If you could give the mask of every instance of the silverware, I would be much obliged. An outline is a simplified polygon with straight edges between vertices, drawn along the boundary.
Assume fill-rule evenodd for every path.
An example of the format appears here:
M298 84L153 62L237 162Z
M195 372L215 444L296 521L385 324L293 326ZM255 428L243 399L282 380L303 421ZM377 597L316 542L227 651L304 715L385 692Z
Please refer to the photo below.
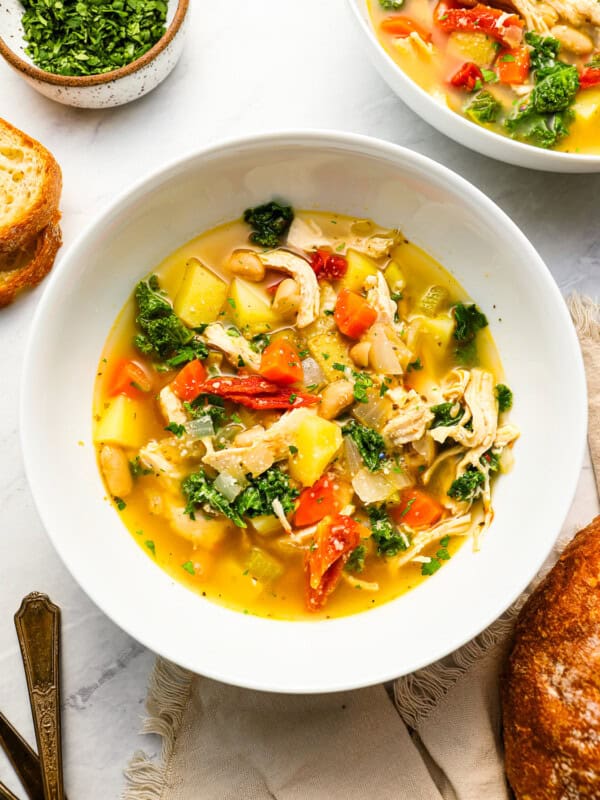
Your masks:
M6 754L27 793L30 800L44 800L43 786L39 758L33 750L4 715L0 711L0 745ZM0 788L8 792L8 790L0 784ZM0 800L5 799L0 792ZM7 797L14 797L11 792Z
M46 595L35 592L25 597L15 617L15 621L27 682L41 768L44 800L65 800L62 764L59 663L60 643L60 609L50 601Z

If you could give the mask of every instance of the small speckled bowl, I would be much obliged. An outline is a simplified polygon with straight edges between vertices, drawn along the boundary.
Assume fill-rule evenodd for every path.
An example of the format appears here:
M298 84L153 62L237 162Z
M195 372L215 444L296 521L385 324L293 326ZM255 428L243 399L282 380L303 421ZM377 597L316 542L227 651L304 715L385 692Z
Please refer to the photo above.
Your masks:
M4 0L0 5L0 53L12 68L16 71L35 89L47 97L63 104L83 108L107 108L122 105L141 97L159 85L173 70L182 53L189 4L189 0L168 0L167 29L162 38L143 56L127 65L111 72L88 76L65 76L52 74L36 67L25 51L26 45L22 23L23 6L19 0Z

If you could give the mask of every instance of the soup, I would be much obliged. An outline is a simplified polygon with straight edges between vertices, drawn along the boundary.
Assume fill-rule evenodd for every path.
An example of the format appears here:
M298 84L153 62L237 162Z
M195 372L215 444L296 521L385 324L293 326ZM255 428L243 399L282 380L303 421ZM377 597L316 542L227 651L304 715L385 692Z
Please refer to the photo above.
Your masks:
M394 598L440 570L468 537L476 542L492 520L491 484L496 474L509 469L518 430L504 419L513 402L485 316L444 268L396 231L334 213L299 211L272 201L245 213L244 218L203 233L164 261L135 288L108 337L98 369L94 399L94 437L108 496L135 540L169 575L206 597L242 612L283 619L334 617L362 611Z
M580 3L559 1L505 0L487 4L449 0L368 0L373 24L381 43L389 54L410 77L437 100L476 124L532 145L574 153L599 154L600 148L600 5L593 1Z

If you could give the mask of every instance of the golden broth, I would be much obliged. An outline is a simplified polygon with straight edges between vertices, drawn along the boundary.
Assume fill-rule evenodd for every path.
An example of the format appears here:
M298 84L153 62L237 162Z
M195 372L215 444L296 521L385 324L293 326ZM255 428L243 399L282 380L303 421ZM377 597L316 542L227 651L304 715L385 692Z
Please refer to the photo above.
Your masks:
M465 62L476 60L482 66L493 67L492 61L486 64L485 51L486 47L485 40L475 57L459 48L455 41L433 23L433 13L438 0L406 0L399 12L387 11L381 7L379 0L367 0L373 26L379 40L386 51L407 75L441 104L464 116L464 108L470 96L462 90L451 85L450 80ZM553 149L569 153L600 154L600 88L579 91L573 107L575 118L570 127L568 135L559 141ZM408 17L416 22L430 33L434 51L429 53L425 47L413 47L409 40L381 31L381 22L396 13ZM501 102L505 109L509 109L520 99L510 86L494 83L483 86ZM581 67L590 60L590 56L576 57L562 48L560 54L560 59ZM501 135L509 135L500 123L491 123L483 126ZM494 54L493 43L488 37L481 37L487 40L490 51Z
M150 510L146 492L157 484L155 475L142 475L136 479L133 490L119 514L137 544L177 581L213 601L242 612L268 617L293 620L337 617L363 611L391 600L424 580L420 563L410 563L398 569L384 558L369 558L359 581L378 582L381 589L376 592L365 590L349 575L342 580L321 611L307 612L304 601L305 578L302 552L286 546L286 536L271 538L253 533L252 528L242 529L222 518L206 523L221 532L226 527L228 535L212 549L204 549L176 534L165 519ZM153 271L171 298L176 295L182 280L186 262L194 256L228 281L223 265L233 249L247 245L248 227L240 220L204 233L186 244L166 259ZM135 333L134 304L130 297L109 334L102 354L94 392L94 425L96 430L113 401L108 388L115 365L122 359L144 360L131 344ZM453 277L428 255L411 243L404 241L393 252L394 260L404 268L407 279L402 302L405 311L432 285L443 285L448 291L452 302L466 300L466 294ZM256 545L274 556L285 567L282 576L266 586L252 577L245 566L251 548ZM156 392L174 378L173 371L157 375L154 390L145 402L149 414L142 424L145 439L161 439L167 435L155 400ZM410 372L410 385L420 391L431 381L436 381L453 365L450 357L421 353L427 368ZM348 217L322 212L295 212L298 218L315 220L326 235L343 237L353 221ZM499 380L502 376L500 360L489 330L480 331L478 341L479 361ZM464 537L454 536L447 547L451 555L460 547ZM253 412L241 408L240 414L248 425L253 424ZM439 547L437 543L423 551L423 555L433 555ZM273 282L274 274L267 273L266 283ZM224 320L231 311L225 303ZM136 451L132 448L127 455L133 457Z

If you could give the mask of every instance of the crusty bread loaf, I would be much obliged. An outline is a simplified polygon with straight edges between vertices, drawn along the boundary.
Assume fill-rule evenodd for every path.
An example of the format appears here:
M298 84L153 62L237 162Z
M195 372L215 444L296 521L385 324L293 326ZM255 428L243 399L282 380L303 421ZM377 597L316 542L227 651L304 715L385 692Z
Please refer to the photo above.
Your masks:
M0 307L6 306L13 301L18 293L24 289L36 286L52 268L57 252L62 242L61 231L59 225L60 214L56 213L53 221L29 241L26 246L14 250L9 254L0 255Z
M600 798L600 516L580 532L565 550L557 564L528 600L518 617L515 638L503 682L503 714L506 774L518 800L588 800Z
M50 225L58 209L62 183L61 170L51 153L38 142L0 118L0 253L8 253L28 245L40 231Z

